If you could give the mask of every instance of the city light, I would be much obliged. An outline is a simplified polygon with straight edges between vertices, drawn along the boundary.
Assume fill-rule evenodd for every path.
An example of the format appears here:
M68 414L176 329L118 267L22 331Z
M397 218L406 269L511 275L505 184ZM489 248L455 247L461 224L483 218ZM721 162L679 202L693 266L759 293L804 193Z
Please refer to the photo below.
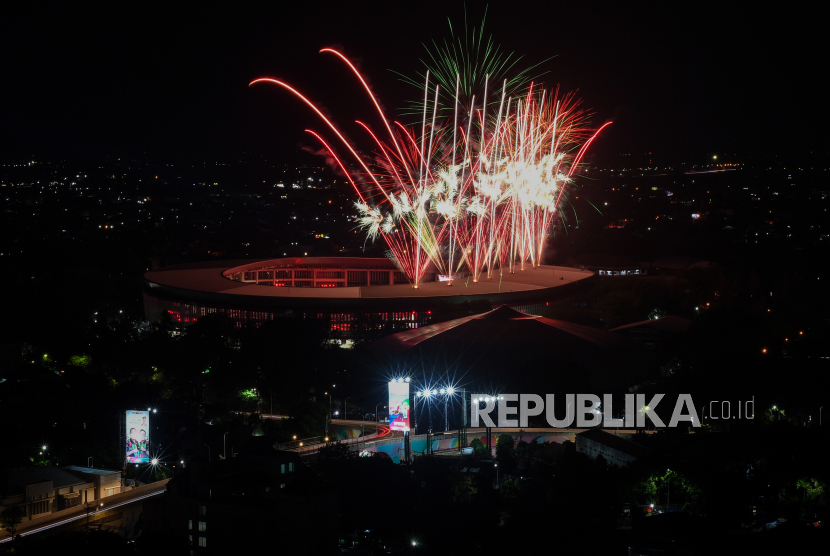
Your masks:
M151 461L152 465L158 465L159 461L157 458L153 458Z

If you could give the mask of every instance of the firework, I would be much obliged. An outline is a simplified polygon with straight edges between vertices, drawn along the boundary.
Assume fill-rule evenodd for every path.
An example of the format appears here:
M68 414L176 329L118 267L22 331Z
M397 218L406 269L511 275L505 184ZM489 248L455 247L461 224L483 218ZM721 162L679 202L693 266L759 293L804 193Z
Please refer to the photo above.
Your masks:
M373 102L385 127L383 140L363 122L356 122L371 138L377 150L372 157L361 156L332 122L310 100L284 82L268 78L254 80L251 84L270 82L292 92L319 115L358 164L360 171L348 171L336 152L318 133L308 130L331 155L357 191L357 221L371 239L382 238L392 257L417 289L426 271L432 266L452 284L453 277L465 269L476 283L485 274L491 278L496 270L512 272L539 265L553 219L559 213L563 196L589 144L607 124L593 132L587 125L588 114L573 95L534 90L532 83L517 96L517 81L505 79L494 88L486 74L478 102L474 93L462 104L462 75L455 75L455 94L447 94L445 75L432 83L429 70L425 72L420 126L389 122L360 72L341 52L324 48L349 66Z

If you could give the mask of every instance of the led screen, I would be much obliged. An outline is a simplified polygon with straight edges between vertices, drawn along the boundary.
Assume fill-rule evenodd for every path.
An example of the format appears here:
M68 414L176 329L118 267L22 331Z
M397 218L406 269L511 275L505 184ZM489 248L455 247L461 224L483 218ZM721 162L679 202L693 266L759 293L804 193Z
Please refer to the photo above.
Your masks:
M390 429L397 431L410 431L410 412L409 383L403 382L389 382L389 421Z

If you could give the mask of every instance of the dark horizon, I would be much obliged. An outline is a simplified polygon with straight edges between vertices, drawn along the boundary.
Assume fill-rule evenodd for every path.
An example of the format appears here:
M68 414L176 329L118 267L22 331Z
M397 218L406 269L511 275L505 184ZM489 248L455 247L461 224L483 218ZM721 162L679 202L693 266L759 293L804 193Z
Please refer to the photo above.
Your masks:
M361 141L354 118L377 124L373 109L354 77L334 57L317 54L321 47L338 47L360 66L390 116L399 116L405 102L419 96L418 91L404 83L391 70L413 75L420 70L425 42L449 37L448 17L457 32L464 29L464 2L436 3L415 8L383 4L250 8L227 12L210 7L137 12L121 6L107 12L59 10L6 13L11 28L2 68L6 81L0 114L5 159L64 157L94 159L119 156L157 161L227 161L243 156L284 164L323 162L302 149L316 146L303 129L329 130L298 100L272 87L248 88L250 80L264 76L283 78L322 105L346 133ZM759 158L808 151L826 154L826 142L816 142L827 104L819 99L818 33L812 33L810 13L777 13L712 5L574 6L562 3L520 6L514 2L489 4L485 29L503 49L525 57L520 64L533 65L555 55L541 66L545 86L579 91L585 106L594 110L593 125L615 122L592 147L597 158L608 159L622 152L650 151L663 161L720 154ZM468 27L478 27L485 12L483 3L466 6Z

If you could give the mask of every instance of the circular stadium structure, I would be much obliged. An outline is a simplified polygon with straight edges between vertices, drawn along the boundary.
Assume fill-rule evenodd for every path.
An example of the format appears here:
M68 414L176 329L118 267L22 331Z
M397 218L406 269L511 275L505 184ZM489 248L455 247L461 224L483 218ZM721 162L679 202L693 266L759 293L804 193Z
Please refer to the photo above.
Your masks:
M159 320L167 311L175 322L191 323L210 313L224 313L237 322L253 321L258 322L293 316L329 319L333 335L348 336L356 319L363 315L370 315L378 322L394 322L402 327L417 328L429 322L431 311L442 304L486 300L494 306L505 305L527 314L541 314L545 305L572 295L581 282L593 276L592 272L568 267L540 266L513 273L493 274L493 278L474 281L465 277L457 278L450 287L436 272L427 273L416 290L389 258L303 257L238 261L214 261L176 265L146 272L144 276L144 300L146 317L150 320Z

